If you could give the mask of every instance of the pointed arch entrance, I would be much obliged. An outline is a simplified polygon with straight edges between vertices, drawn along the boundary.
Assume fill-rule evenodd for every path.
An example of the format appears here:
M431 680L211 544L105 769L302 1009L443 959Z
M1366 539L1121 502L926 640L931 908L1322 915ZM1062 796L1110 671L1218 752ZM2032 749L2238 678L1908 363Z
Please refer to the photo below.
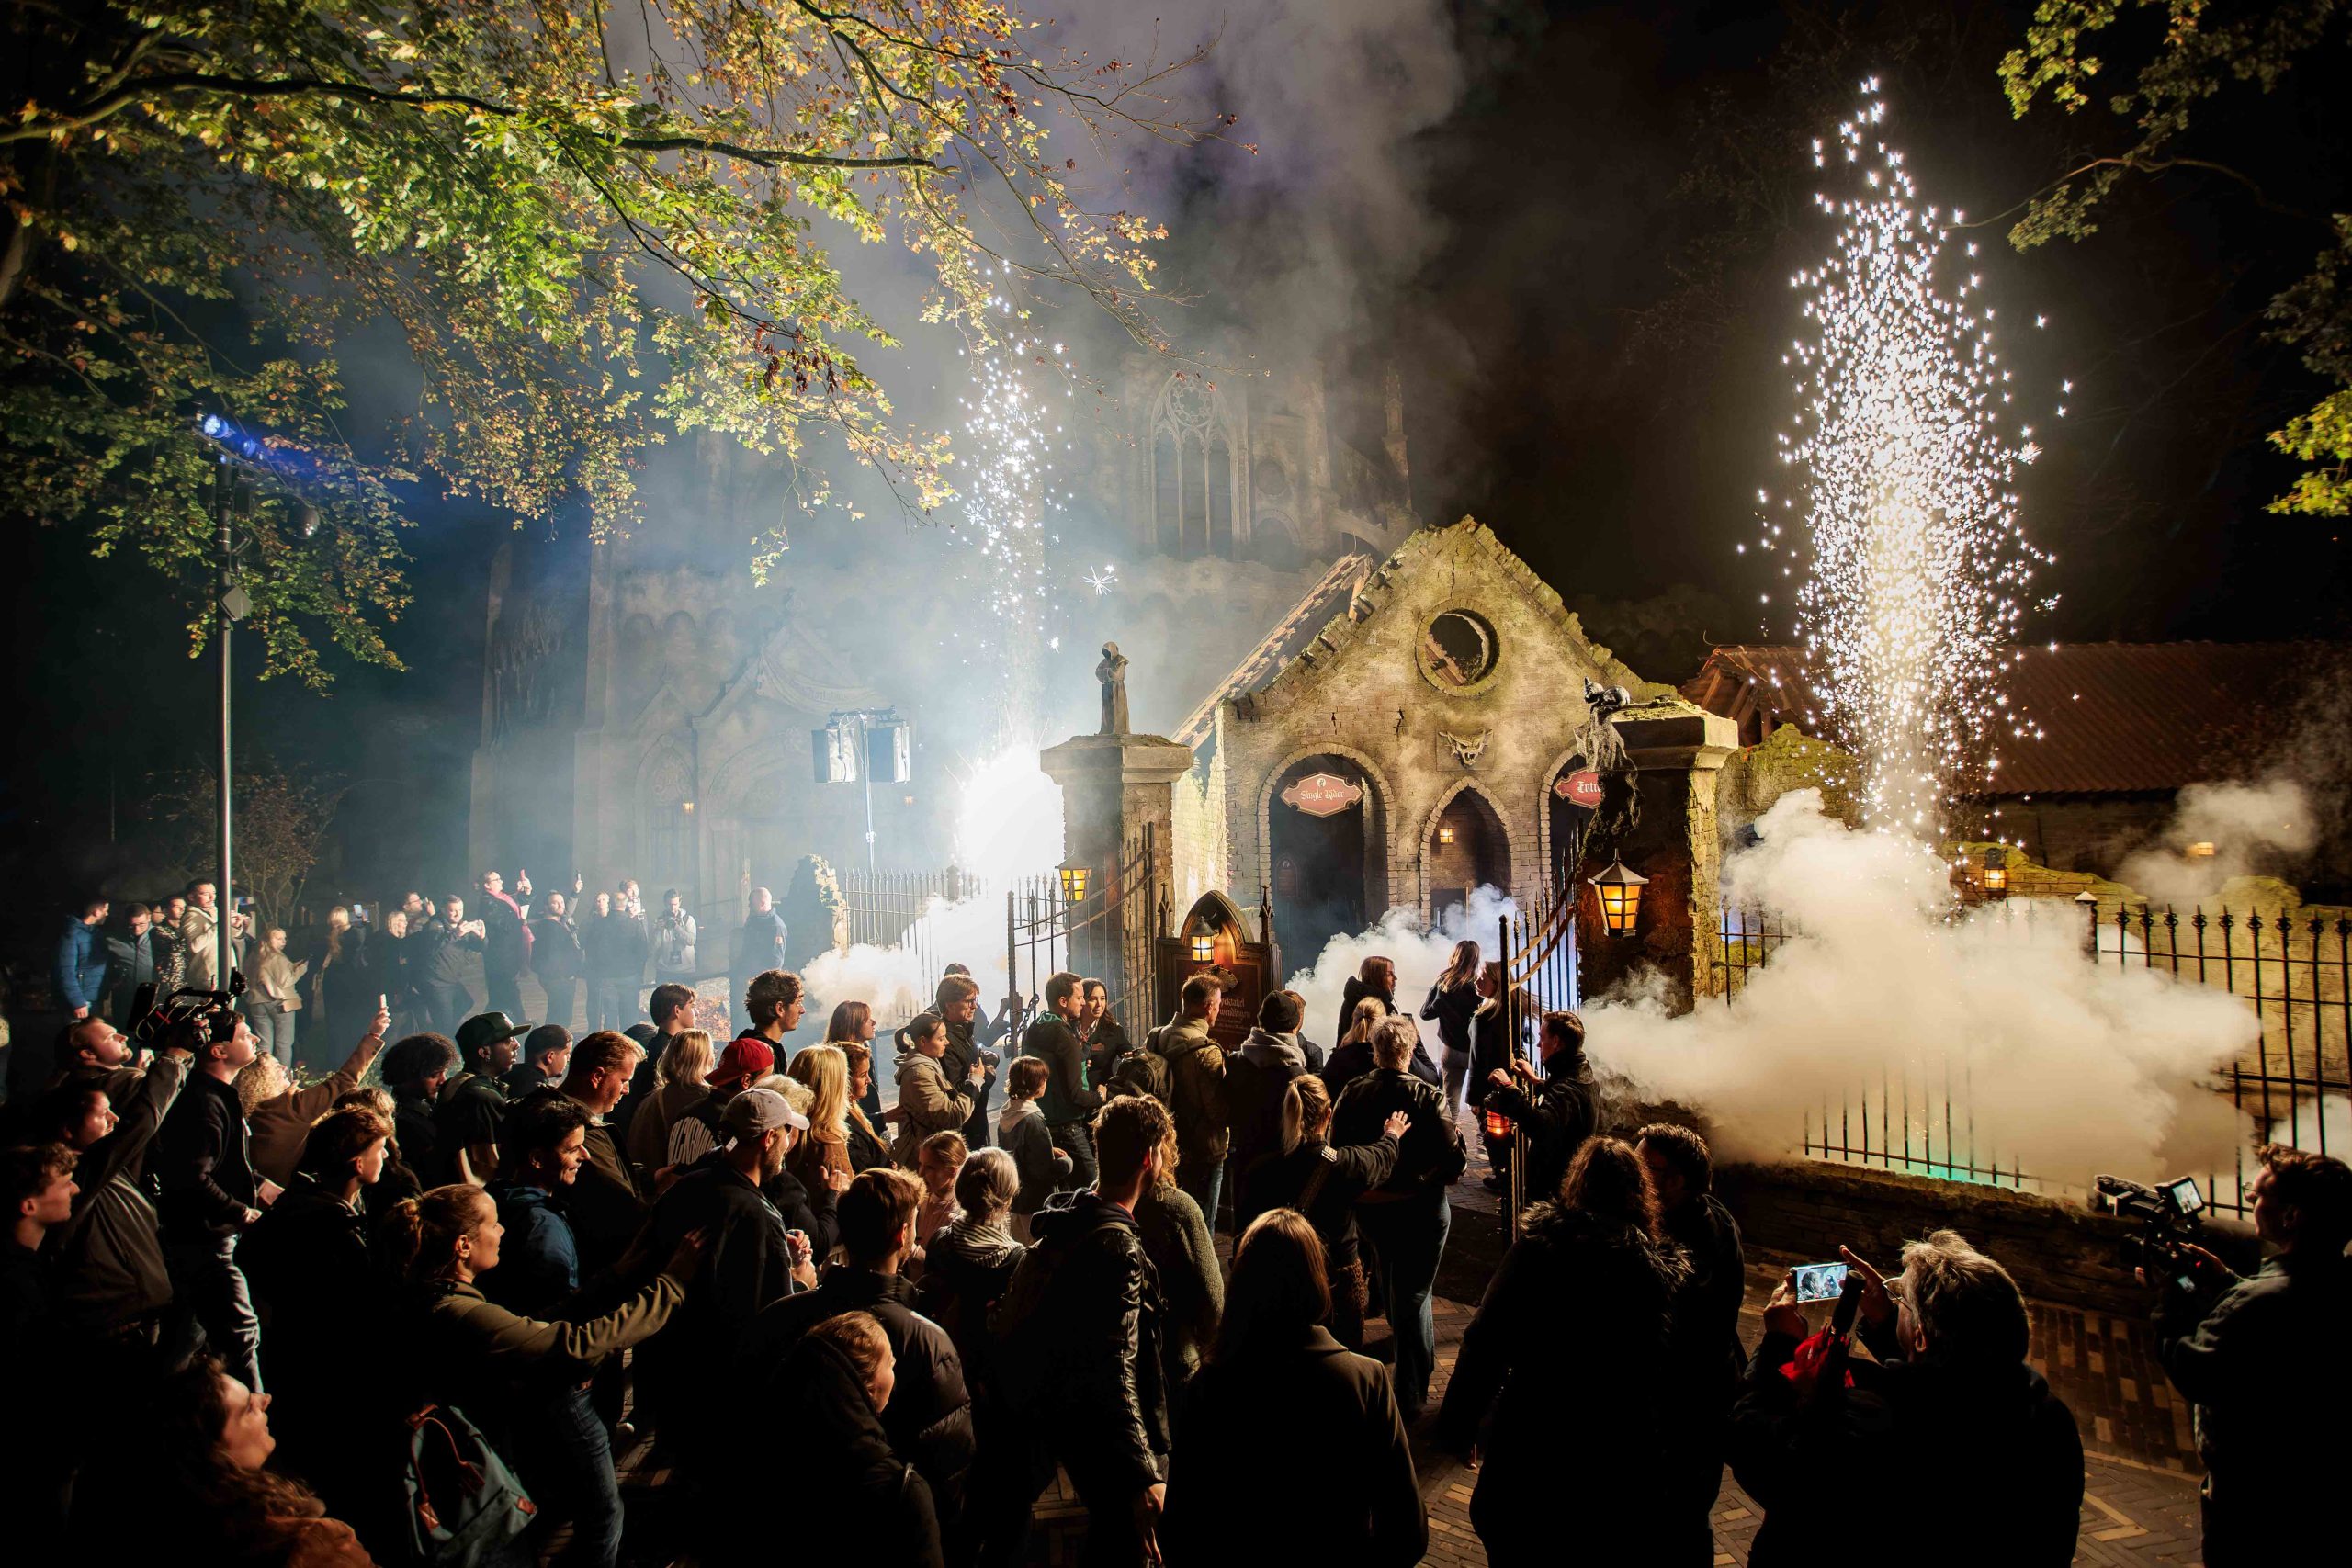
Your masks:
M1381 782L1363 759L1349 751L1302 754L1281 767L1270 782L1264 805L1269 882L1274 910L1275 939L1286 967L1295 969L1313 965L1333 936L1359 931L1385 912L1387 905L1387 807Z
M1510 841L1502 818L1484 792L1465 779L1432 815L1422 851L1429 916L1433 921L1442 919L1447 910L1464 904L1472 889L1488 885L1506 894L1512 891Z

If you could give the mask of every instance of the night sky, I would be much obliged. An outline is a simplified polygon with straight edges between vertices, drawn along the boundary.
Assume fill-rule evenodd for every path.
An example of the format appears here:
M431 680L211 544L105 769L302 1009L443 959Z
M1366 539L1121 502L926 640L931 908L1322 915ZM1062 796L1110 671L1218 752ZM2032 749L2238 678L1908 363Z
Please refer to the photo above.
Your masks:
M1392 0L1268 4L1092 6L1064 16L1080 34L1227 17L1226 39L1194 83L1261 151L1218 144L1139 162L1150 209L1170 225L1171 327L1187 343L1240 332L1266 356L1318 353L1363 412L1389 357L1405 369L1416 514L1428 523L1475 513L1524 557L1656 679L1686 675L1705 644L1787 635L1758 621L1758 558L1738 556L1758 485L1777 482L1772 435L1787 413L1779 352L1800 329L1788 276L1826 247L1803 151L1877 74L1926 197L1990 220L2076 163L2131 140L2105 109L2012 121L1995 71L2029 6L1612 6ZM2077 382L2068 419L2044 422L2048 454L2023 479L2027 528L2057 559L2058 610L2029 625L2036 639L2335 637L2346 631L2343 530L2262 512L2293 471L2261 438L2320 392L2292 349L2264 339L2261 307L2321 250L2323 215L2344 207L2345 120L2316 64L2269 99L2241 90L2211 109L2197 152L2257 173L2262 194L2193 170L2124 184L2090 242L2017 254L1997 220L1973 231L2003 321L2052 324L2008 339L2024 383ZM182 611L143 566L89 560L84 538L20 525L6 535L20 739L0 787L0 853L8 857L15 918L47 931L63 900L107 870L108 798L127 809L149 771L199 762L213 744L212 664L186 659ZM412 542L418 602L392 637L409 671L337 669L334 695L240 682L243 732L277 757L356 781L341 826L345 843L453 875L464 836L468 756L479 737L482 569L511 520L420 496ZM1078 324L1081 352L1115 352L1107 333ZM900 518L865 524L886 543ZM401 373L384 367L389 409Z

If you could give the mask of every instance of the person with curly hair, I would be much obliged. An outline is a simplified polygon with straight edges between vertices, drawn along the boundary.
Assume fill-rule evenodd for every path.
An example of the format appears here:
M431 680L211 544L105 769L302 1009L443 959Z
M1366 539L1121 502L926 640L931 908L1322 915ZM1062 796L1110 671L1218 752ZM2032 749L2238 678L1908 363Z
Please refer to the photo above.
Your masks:
M139 1508L109 1512L112 1547L127 1548L125 1558L246 1564L260 1568L367 1568L372 1560L349 1525L327 1517L324 1505L309 1489L266 1468L277 1444L267 1419L272 1395L256 1393L226 1371L218 1358L201 1353L156 1386L142 1431L150 1485Z

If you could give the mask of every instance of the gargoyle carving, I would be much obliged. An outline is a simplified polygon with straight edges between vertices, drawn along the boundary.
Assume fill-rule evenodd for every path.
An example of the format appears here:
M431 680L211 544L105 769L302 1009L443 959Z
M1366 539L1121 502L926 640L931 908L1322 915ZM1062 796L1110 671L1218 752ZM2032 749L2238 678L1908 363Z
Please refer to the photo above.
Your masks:
M1450 744L1458 761L1465 768L1475 768L1490 736L1491 731L1482 731L1475 737L1466 739L1448 732L1441 731L1441 736Z

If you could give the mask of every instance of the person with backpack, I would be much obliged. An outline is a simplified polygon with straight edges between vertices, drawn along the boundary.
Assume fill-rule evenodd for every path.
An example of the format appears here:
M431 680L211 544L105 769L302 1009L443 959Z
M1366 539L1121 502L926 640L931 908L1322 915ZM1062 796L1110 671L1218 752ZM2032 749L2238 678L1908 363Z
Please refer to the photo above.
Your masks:
M457 1408L477 1425L493 1452L513 1458L547 1529L568 1519L574 1530L565 1561L609 1568L618 1561L623 1512L605 1426L591 1404L587 1384L605 1359L652 1337L668 1323L701 1262L704 1238L699 1231L684 1235L657 1275L609 1312L580 1321L545 1321L517 1314L487 1300L476 1281L498 1265L504 1231L490 1194L470 1185L447 1185L401 1203L386 1218L386 1242L419 1296L419 1323L413 1338L424 1404ZM617 1270L625 1280L643 1275L641 1251Z
M1348 1085L1334 1109L1331 1145L1341 1150L1379 1141L1392 1115L1403 1111L1408 1121L1395 1168L1384 1182L1363 1194L1356 1219L1363 1238L1370 1242L1396 1346L1396 1398L1408 1422L1417 1418L1427 1400L1434 1361L1435 1339L1431 1293L1452 1219L1447 1189L1466 1168L1467 1156L1459 1127L1448 1114L1442 1091L1408 1070L1419 1041L1418 1026L1408 1017L1394 1015L1379 1023L1372 1039L1374 1070Z
M1085 1083L1084 1050L1074 1027L1085 1010L1081 977L1071 972L1057 972L1047 978L1043 990L1044 1009L1023 1034L1022 1055L1039 1059L1047 1067L1047 1082L1037 1102L1054 1146L1068 1155L1073 1167L1069 1184L1082 1189L1092 1183L1096 1170L1087 1121L1102 1106L1104 1096Z

